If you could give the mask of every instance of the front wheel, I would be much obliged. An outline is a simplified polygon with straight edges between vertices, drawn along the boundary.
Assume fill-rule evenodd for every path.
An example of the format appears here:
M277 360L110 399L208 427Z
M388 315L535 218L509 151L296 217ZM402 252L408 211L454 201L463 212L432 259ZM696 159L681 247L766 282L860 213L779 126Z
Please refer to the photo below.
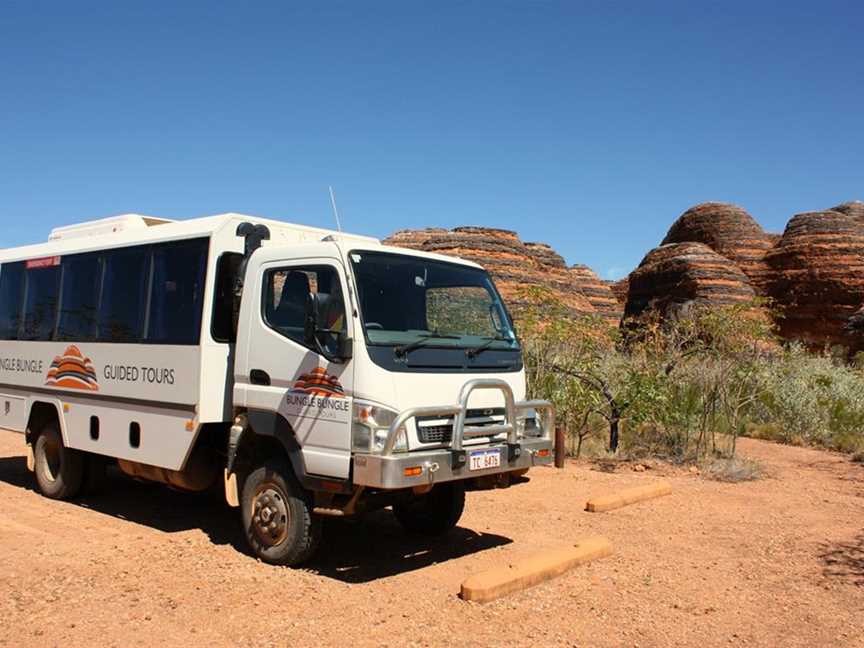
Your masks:
M244 481L241 500L241 512L244 529L249 546L260 559L271 564L292 566L301 564L311 558L318 546L321 535L321 520L312 514L311 500L285 463L278 461L270 461L250 473Z
M465 498L465 492L464 485L460 482L449 482L434 486L428 494L393 505L393 511L400 524L408 531L424 535L441 535L456 526L464 510Z

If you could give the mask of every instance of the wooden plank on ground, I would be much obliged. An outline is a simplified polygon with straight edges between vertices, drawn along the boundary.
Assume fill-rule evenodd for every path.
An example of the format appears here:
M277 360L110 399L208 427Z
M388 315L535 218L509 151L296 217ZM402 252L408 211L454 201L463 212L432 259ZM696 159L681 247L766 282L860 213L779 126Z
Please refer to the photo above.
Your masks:
M621 491L604 496L593 498L587 501L585 510L591 512L604 512L646 500L672 494L672 488L668 482L662 481Z
M610 555L613 549L607 538L596 536L581 540L574 545L539 553L517 563L492 569L469 577L462 585L460 596L465 600L479 602L487 602L536 585L558 576L580 564Z

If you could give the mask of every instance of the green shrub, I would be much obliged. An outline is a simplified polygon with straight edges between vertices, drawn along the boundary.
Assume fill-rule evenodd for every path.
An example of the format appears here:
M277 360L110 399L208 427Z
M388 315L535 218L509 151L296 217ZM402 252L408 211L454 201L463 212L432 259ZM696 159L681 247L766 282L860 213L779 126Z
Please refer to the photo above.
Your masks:
M536 288L527 293L517 318L525 354L526 372L531 397L550 399L556 406L558 421L567 428L572 455L604 443L607 451L620 451L621 458L661 457L675 462L734 456L738 436L747 435L787 443L817 445L852 453L864 450L864 371L861 363L846 364L835 356L809 353L795 344L784 349L771 333L769 318L750 304L718 307L692 306L674 320L662 322L652 315L617 329L598 319L573 319L545 292Z

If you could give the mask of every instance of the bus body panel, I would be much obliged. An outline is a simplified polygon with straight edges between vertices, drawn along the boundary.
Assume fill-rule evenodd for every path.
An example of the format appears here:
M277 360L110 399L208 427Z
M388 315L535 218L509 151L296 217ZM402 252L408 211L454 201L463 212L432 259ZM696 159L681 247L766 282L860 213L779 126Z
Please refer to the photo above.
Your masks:
M6 386L31 389L37 392L60 395L92 396L96 400L120 399L151 402L156 405L196 406L199 400L199 388L201 352L198 346L58 342L0 341L0 354L6 361L0 363L0 391Z
M7 391L0 391L0 427L17 432L24 432L26 427L27 420L29 412L29 406L27 400L27 396L24 394L11 393Z
M61 418L66 432L64 442L68 447L93 453L173 470L181 470L194 445L198 428L193 423L194 412L190 409L151 406L145 403L116 401L95 402L90 398L67 395L63 399ZM94 419L98 430L98 437L93 437ZM134 436L138 441L133 440L133 426L138 426Z

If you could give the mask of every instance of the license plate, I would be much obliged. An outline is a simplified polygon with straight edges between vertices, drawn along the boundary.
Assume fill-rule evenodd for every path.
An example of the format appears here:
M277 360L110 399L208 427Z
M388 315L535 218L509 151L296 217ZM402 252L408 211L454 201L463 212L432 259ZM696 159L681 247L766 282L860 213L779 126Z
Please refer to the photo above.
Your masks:
M469 470L482 470L491 468L500 467L501 461L501 455L499 449L488 449L484 450L472 451L469 454Z

